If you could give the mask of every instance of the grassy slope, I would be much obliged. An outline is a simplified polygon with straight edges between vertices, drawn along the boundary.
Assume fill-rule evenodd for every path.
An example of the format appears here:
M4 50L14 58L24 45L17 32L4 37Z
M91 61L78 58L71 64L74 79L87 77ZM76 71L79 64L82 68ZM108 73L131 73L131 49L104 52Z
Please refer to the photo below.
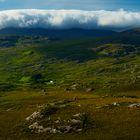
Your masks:
M111 97L102 98L91 94L83 93L70 92L58 91L51 92L46 95L40 91L25 91L23 92L19 91L15 91L17 92L1 93L0 104L0 113L1 111L0 120L1 125L0 130L0 139L4 140L7 139L13 140L18 139L24 139L22 140L31 139L41 140L46 139L60 139L58 140L65 139L76 139L80 140L93 139L102 140L102 139L106 140L129 139L140 139L139 134L140 129L139 128L139 124L140 120L139 118L140 112L138 108L134 109L130 109L127 107L120 106L122 107L108 108L96 108L96 106L101 106L115 102L119 102L119 103L123 102L130 103L140 102L139 92L129 92L126 96L129 94L138 96L138 98L123 98L119 97L115 98ZM83 133L61 134L50 134L44 133L40 134L36 134L26 131L26 127L24 125L26 117L33 113L37 109L37 105L41 105L45 103L52 102L57 100L58 101L65 99L71 99L76 96L77 100L71 104L79 105L80 103L81 107L77 108L70 107L58 112L55 114L57 117L66 118L71 114L75 114L79 112L87 111L94 122L95 128L92 128ZM120 93L124 95L127 93Z
M131 103L140 102L140 98L139 85L140 81L139 76L140 67L139 46L129 42L129 44L123 45L118 42L106 42L101 39L90 39L70 41L48 41L41 39L43 43L34 43L34 39L28 38L26 39L19 39L15 47L4 48L0 48L0 90L1 88L0 97L0 139L24 139L56 139L97 139L101 140L104 139L109 140L116 139L140 139L139 134L139 124L140 120L139 118L140 112L138 108L132 109L123 106L115 108L104 108L100 109L95 107L117 102ZM71 108L58 112L54 115L63 116L64 113L66 118L70 114L74 114L87 111L95 123L96 127L89 130L83 133L75 134L50 135L45 133L40 135L38 134L33 134L24 130L25 126L24 127L25 118L37 110L37 105L44 104L56 100L71 99L76 96L79 99L73 103L76 105L81 104L81 108ZM88 88L95 88L91 93L84 92ZM47 94L45 95L42 89L46 89ZM76 85L76 89L72 89L73 85ZM109 97L102 98L105 94ZM53 79L54 84L49 83ZM123 98L123 95L128 96L127 98ZM129 96L133 96L135 98L130 98Z
M135 90L133 89L139 90L139 75L140 65L139 48L140 47L126 44L125 45L116 43L106 44L102 44L98 43L98 39L84 39L86 40L64 41L49 41L43 45L38 45L34 44L27 45L22 42L16 43L19 44L15 47L7 48L0 48L0 76L2 77L0 80L1 86L1 90L5 86L13 88L17 87L17 88L21 87L25 88L30 87L39 88L37 87L48 88L67 88L71 89L72 85L76 84L78 90L84 90L87 88L93 88L97 91L114 90L118 89L122 90L123 86L127 90ZM54 81L54 85L50 85L49 81Z

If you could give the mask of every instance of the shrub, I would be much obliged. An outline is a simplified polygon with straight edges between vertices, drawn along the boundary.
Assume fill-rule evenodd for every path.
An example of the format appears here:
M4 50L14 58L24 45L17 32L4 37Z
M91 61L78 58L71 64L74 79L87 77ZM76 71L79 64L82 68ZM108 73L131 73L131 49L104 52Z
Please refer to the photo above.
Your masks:
M37 83L42 83L43 82L43 78L42 74L34 74L33 76L32 74L31 81L36 84Z
M92 122L90 117L88 113L84 113L81 115L82 127L85 128L91 127L93 122Z
M45 106L41 111L41 115L45 115L43 116L54 114L58 109L58 107L49 105Z

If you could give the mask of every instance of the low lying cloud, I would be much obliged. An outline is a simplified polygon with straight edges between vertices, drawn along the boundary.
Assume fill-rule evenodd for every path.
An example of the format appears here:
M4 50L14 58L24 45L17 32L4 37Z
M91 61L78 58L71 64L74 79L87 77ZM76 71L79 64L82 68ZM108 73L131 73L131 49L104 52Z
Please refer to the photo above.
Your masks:
M0 11L0 29L8 27L29 27L33 28L38 27L52 29L65 29L74 28L95 29L104 29L121 30L138 27L140 27L140 12L131 12L122 10L114 11L107 11L103 10L93 11L71 10L43 10L31 9L29 10L14 10Z

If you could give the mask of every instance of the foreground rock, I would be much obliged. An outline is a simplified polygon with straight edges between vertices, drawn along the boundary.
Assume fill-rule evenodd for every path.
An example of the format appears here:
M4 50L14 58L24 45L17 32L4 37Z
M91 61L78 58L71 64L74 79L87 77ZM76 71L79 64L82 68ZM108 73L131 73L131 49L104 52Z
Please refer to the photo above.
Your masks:
M28 128L31 132L38 133L44 133L44 132L56 134L54 133L62 133L60 134L67 133L78 133L86 129L86 127L90 124L91 126L91 123L89 123L89 118L88 114L84 112L82 113L78 113L68 117L67 119L64 119L62 115L61 117L63 118L62 120L59 116L57 119L51 119L53 118L52 116L58 112L66 108L67 107L71 107L69 104L75 100L62 100L64 101L59 101L45 105L42 105L38 107L39 111L37 111L32 114L25 119L28 126ZM73 106L72 107L73 109Z
M39 123L37 121L28 126L28 128L32 131L30 132L41 133L46 132L55 134L56 133L77 133L83 131L84 127L83 129L83 123L84 123L82 119L83 119L84 116L82 116L86 113L80 113L73 115L70 120L59 120L54 121L51 127L44 127L43 125L39 125ZM65 122L65 124L64 126L62 122ZM73 119L73 117L76 118L78 119ZM54 126L53 124L58 124ZM29 120L31 119L27 119L25 120ZM39 118L37 119L42 119L40 118ZM61 121L61 123L59 122Z

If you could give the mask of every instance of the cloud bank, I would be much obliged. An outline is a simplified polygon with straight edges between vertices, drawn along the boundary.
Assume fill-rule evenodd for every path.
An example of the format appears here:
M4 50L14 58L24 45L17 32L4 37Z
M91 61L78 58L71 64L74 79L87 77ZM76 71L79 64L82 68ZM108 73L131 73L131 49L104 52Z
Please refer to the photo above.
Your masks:
M31 9L29 10L12 10L0 11L0 29L8 27L20 27L24 28L25 27L34 28L38 27L38 28L59 29L81 28L88 29L106 29L119 30L123 30L138 27L140 27L140 12L131 12L122 10L114 11L107 11L103 10L93 11L71 10L43 10Z

